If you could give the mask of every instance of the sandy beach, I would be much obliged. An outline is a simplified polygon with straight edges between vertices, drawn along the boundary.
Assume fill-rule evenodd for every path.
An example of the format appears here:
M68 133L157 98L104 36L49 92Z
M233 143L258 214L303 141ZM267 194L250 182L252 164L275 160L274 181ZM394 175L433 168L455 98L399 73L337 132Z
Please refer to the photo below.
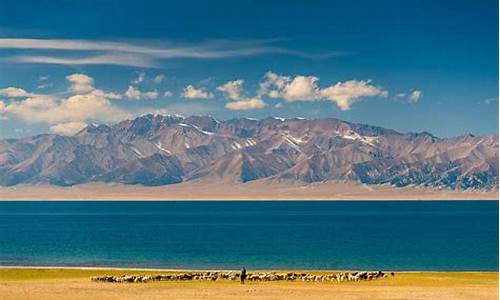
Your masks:
M18 185L10 187L0 187L0 200L498 200L498 190L488 191L466 191L417 187L396 188L389 185L366 185L349 182L331 182L303 184L276 182L258 180L246 183L196 181L170 185L151 187L133 185L94 183L63 187L48 185Z
M498 273L490 272L458 273L436 272L399 272L393 277L383 278L371 281L338 283L320 282L250 282L244 285L226 280L213 282L199 281L176 282L124 283L99 283L90 281L90 276L108 274L112 275L133 274L165 274L166 271L151 271L106 269L0 268L0 299L6 300L31 299L47 300L70 299L84 300L89 299L252 299L285 299L290 300L301 299L431 299L450 300L473 299L498 299Z

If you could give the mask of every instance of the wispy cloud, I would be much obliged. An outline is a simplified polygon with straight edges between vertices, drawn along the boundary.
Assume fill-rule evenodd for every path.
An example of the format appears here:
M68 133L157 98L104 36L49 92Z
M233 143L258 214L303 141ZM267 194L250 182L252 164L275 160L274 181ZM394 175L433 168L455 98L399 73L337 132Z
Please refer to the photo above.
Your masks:
M53 83L48 81L50 77L51 76L46 75L44 76L40 76L38 80L39 82L38 86L37 84L37 89L43 89L48 88L53 86Z
M106 55L92 56L76 58L72 57L52 56L42 56L20 55L2 58L1 61L9 62L24 63L53 64L64 65L109 65L126 66L150 68L155 67L154 61L150 58L138 55L108 54Z
M312 58L325 58L346 55L346 52L329 52L312 54L276 46L274 40L224 41L212 41L199 44L178 47L172 46L144 46L133 43L102 41L55 39L32 39L0 38L0 49L35 50L53 50L73 52L101 52L101 53L78 57L61 55L16 55L4 58L3 61L27 63L65 64L69 65L96 64L123 65L139 67L153 67L158 64L158 60L165 59L185 58L204 59L212 59L270 54L280 54Z
M131 86L130 85L125 93L125 96L130 99L138 100L145 99L150 100L154 100L158 98L159 93L155 90L144 92L140 91L137 87Z
M490 97L492 98L488 98L482 101L484 102L484 103L489 105L490 104L496 102L498 102L498 97Z
M166 77L165 76L164 74L160 74L156 76L155 76L153 80L154 83L158 84L164 81Z
M414 89L409 92L402 92L395 94L393 98L397 100L406 99L411 103L418 103L423 96L423 92L422 91L417 89Z
M423 95L422 91L418 90L413 90L409 96L408 99L409 97L410 102L415 103L419 101Z

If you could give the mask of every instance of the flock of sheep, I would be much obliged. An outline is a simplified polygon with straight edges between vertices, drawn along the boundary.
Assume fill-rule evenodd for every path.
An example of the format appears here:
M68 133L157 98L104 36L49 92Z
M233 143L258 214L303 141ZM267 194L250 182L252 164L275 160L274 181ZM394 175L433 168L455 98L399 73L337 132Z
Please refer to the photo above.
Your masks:
M394 276L394 273L385 273L381 271L373 272L365 272L343 272L323 274L316 274L304 272L289 272L285 273L271 272L260 272L248 273L246 280L251 281L322 281L339 282L352 281L371 280L390 276ZM170 281L193 280L204 280L208 281L227 280L240 280L240 273L231 271L227 272L211 271L205 272L186 272L170 274L148 275L127 275L117 276L107 275L90 277L92 281L101 282L111 282L120 283L131 282Z

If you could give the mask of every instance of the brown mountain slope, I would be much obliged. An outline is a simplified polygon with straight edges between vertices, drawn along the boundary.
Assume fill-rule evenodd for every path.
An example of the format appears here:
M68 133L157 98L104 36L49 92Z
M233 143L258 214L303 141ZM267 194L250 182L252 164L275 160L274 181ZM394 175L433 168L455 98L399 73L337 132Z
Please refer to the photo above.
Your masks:
M75 135L68 137L47 134L15 140L11 139L0 141L0 185L9 186L19 184L51 184L64 186L94 182L113 182L130 184L161 185L209 179L242 183L266 178L271 182L307 183L333 181L347 181L365 184L388 184L401 187L411 185L442 187L454 189L498 189L498 136L477 137L470 135L451 138L438 138L428 133L400 133L393 130L361 124L354 124L331 118L318 120L270 118L258 120L244 118L221 121L208 116L194 116L186 118L179 116L146 115L132 120L126 120L114 125L91 125Z

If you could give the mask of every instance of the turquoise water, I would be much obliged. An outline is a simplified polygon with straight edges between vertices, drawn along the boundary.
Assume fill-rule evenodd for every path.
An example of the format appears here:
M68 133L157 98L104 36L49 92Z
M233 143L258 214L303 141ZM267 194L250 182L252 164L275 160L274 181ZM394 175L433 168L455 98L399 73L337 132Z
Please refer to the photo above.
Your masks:
M245 265L248 269L326 269L445 270L465 271L470 270L498 270L498 201L414 201L298 202L83 202L0 202L0 265L99 266L180 268L240 268Z

